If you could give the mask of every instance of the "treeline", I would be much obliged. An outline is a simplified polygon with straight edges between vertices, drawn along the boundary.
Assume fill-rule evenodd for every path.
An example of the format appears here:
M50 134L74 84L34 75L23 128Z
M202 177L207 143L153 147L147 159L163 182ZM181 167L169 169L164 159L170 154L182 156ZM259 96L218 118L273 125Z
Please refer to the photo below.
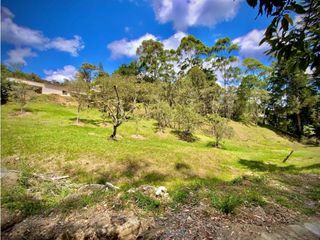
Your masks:
M78 121L81 110L87 106L98 107L105 119L111 119L114 129L111 137L116 138L117 129L125 120L143 111L135 111L139 106L145 110L141 117L151 117L156 120L159 130L169 127L174 128L185 136L191 136L193 131L202 123L206 123L215 137L217 146L223 136L229 135L230 131L227 127L226 120L231 119L249 124L261 124L266 125L299 138L320 136L320 111L319 89L314 78L309 74L295 67L295 57L288 61L273 62L271 66L266 66L256 59L248 58L240 62L237 56L238 45L233 44L228 38L218 39L212 47L208 46L191 35L183 38L177 50L166 50L161 42L150 40L145 40L137 50L138 59L127 64L123 64L111 75L105 72L102 66L85 63L81 66L75 79L68 83L72 94L78 103Z
M89 64L83 64L75 81L71 83L73 94L78 99L80 112L81 106L87 106L87 100L111 118L116 129L132 113L138 104L143 105L145 110L145 114L156 119L160 130L166 127L172 127L186 134L191 133L200 123L209 122L219 124L226 119L231 119L249 124L259 124L268 125L276 129L294 136L300 139L304 137L319 136L320 130L320 110L319 91L311 74L304 73L298 68L294 68L295 61L275 62L270 67L264 65L256 59L249 58L245 59L240 63L236 55L238 47L227 38L217 40L213 46L209 47L193 36L189 36L182 39L180 46L175 50L164 49L163 43L152 40L145 40L137 50L138 59L127 64L123 64L110 76L99 67Z

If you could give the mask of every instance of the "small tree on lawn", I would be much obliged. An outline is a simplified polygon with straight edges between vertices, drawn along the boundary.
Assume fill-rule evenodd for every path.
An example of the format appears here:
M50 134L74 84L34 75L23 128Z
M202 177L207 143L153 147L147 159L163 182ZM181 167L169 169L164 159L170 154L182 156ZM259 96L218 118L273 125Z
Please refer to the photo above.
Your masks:
M215 140L215 142L213 145L218 148L221 141L224 137L230 137L232 133L232 128L230 128L227 124L227 119L221 117L215 114L212 114L207 116L207 121L209 125L212 136L214 136Z
M88 105L89 98L89 94L90 88L89 83L84 79L79 76L81 75L78 75L76 79L72 81L69 82L69 86L71 95L77 102L77 124L79 124L80 111L83 110L84 107Z
M136 104L137 94L137 90L136 81L135 77L126 77L118 75L112 75L114 76L99 78L96 82L98 89L96 93L97 103L99 107L101 112L108 115L111 119L113 124L113 131L110 137L111 139L116 140L117 138L117 129L124 121L128 119L129 115L133 112Z
M195 130L198 125L200 124L201 120L199 114L196 113L193 108L187 106L179 105L178 105L175 110L175 122L177 125L177 129L178 129L186 134L191 135L193 130Z
M20 81L16 82L14 82L11 89L11 95L12 99L18 103L20 107L20 112L22 113L24 112L24 108L28 102L28 101L32 99L33 95L32 88L28 85Z
M153 105L152 112L152 116L157 122L157 126L158 130L163 131L165 127L169 127L172 121L172 111L168 103L163 101L161 101L156 104Z

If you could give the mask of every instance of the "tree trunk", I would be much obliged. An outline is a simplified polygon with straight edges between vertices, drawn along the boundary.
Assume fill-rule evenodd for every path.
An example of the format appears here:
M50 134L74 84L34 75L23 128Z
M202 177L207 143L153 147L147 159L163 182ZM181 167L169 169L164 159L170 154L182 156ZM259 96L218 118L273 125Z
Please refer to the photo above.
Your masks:
M80 110L80 104L78 105L77 114L77 124L79 124L79 120Z
M302 135L302 129L301 118L300 113L297 113L296 115L297 117L297 121L298 133L299 141L301 139Z
M116 140L117 128L119 125L114 125L113 128L113 132L110 137L111 139Z

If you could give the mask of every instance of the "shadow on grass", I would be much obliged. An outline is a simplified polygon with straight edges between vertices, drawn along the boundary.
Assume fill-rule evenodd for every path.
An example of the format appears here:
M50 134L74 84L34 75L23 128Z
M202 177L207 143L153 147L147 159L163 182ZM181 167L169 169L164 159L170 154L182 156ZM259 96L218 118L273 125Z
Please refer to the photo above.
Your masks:
M180 140L188 142L194 142L200 139L198 138L191 133L192 132L184 131L177 130L173 130L170 132L177 136Z
M242 165L250 169L250 170L262 172L289 172L307 170L316 169L320 169L320 164L313 164L308 166L302 167L296 167L295 165L281 166L276 165L278 164L265 163L261 161L252 160L240 159L239 162Z
M80 118L79 121L80 123L89 124L96 126L100 126L103 122L102 120L92 119L84 119ZM71 118L68 120L75 121L78 119L74 117L75 118Z

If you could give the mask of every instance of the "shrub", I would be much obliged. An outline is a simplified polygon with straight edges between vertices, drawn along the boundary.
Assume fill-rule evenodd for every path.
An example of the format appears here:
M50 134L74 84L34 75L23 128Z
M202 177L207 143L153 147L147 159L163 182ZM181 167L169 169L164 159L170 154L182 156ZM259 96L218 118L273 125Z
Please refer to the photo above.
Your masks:
M242 204L242 199L239 197L233 194L220 197L214 194L211 194L211 202L212 206L226 214L234 213L235 209Z
M218 147L221 140L225 137L231 137L232 133L232 128L227 125L227 119L226 119L214 114L212 114L207 116L207 121L210 127L211 133L215 138L215 142L213 146Z
M157 126L158 130L163 131L165 127L170 127L172 122L173 114L171 109L168 103L162 101L152 106L151 115L157 122Z

